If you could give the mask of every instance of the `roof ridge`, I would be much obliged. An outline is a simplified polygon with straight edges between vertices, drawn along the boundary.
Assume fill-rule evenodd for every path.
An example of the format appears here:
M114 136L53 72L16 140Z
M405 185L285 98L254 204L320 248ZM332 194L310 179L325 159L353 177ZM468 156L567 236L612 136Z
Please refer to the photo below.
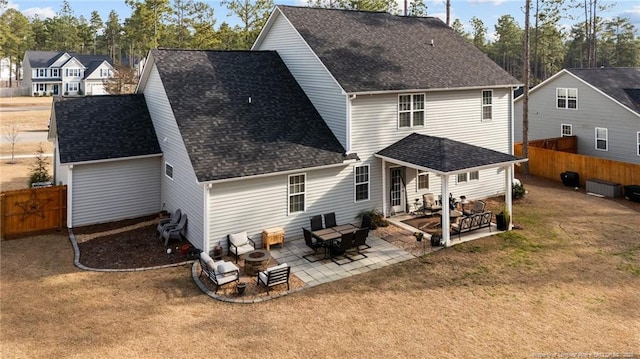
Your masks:
M436 19L441 20L436 16L418 16L395 14L382 10L369 10L353 9L331 8L327 8L312 6L306 6L284 5L277 5L277 7L283 7L300 9L323 10L345 12L360 13L383 14L401 18L413 18Z

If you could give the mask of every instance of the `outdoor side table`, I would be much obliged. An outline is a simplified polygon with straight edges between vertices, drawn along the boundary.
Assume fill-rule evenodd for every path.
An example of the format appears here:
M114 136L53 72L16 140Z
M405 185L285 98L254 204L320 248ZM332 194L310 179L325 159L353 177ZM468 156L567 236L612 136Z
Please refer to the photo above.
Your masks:
M269 251L271 244L280 244L284 247L284 235L285 233L283 228L279 227L274 227L272 228L264 229L262 233L262 239L264 247Z

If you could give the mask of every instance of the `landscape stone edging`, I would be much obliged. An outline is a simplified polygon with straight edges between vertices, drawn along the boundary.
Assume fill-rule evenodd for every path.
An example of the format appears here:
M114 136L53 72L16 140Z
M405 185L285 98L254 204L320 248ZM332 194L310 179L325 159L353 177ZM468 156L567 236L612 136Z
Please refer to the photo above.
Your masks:
M175 267L195 262L193 260L185 261L177 263L158 266L147 267L143 267L130 269L114 269L94 268L83 265L80 261L80 253L77 241L73 232L71 228L68 229L69 237L70 241L74 250L74 265L80 269L88 271L103 272L133 272L151 270Z

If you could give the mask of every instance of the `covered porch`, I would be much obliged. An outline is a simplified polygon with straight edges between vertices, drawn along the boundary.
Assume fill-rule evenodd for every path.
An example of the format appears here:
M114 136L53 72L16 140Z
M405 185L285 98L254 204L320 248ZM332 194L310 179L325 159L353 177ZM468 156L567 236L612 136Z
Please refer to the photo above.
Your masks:
M409 201L406 188L406 183L402 176L402 171L395 170L398 166L427 172L436 175L440 180L439 196L444 204L440 213L442 226L442 240L445 246L451 246L451 209L446 203L451 191L450 180L459 174L467 173L489 169L496 169L496 173L501 174L504 194L504 206L506 212L512 214L512 199L513 165L528 160L501 152L445 138L413 133L376 153L375 156L382 160L383 212L385 217L389 217L393 214L409 212ZM511 215L506 229L511 229ZM396 211L400 202L400 211ZM479 178L480 184L483 178Z

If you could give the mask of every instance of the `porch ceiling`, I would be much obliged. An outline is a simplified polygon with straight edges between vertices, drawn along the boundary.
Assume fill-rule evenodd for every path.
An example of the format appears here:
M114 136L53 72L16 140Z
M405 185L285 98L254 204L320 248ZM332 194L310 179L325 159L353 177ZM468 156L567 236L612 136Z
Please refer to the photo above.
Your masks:
M412 133L412 134L377 152L375 156L395 163L444 175L450 175L485 168L499 167L526 161L527 159L511 155L497 151L445 138Z

